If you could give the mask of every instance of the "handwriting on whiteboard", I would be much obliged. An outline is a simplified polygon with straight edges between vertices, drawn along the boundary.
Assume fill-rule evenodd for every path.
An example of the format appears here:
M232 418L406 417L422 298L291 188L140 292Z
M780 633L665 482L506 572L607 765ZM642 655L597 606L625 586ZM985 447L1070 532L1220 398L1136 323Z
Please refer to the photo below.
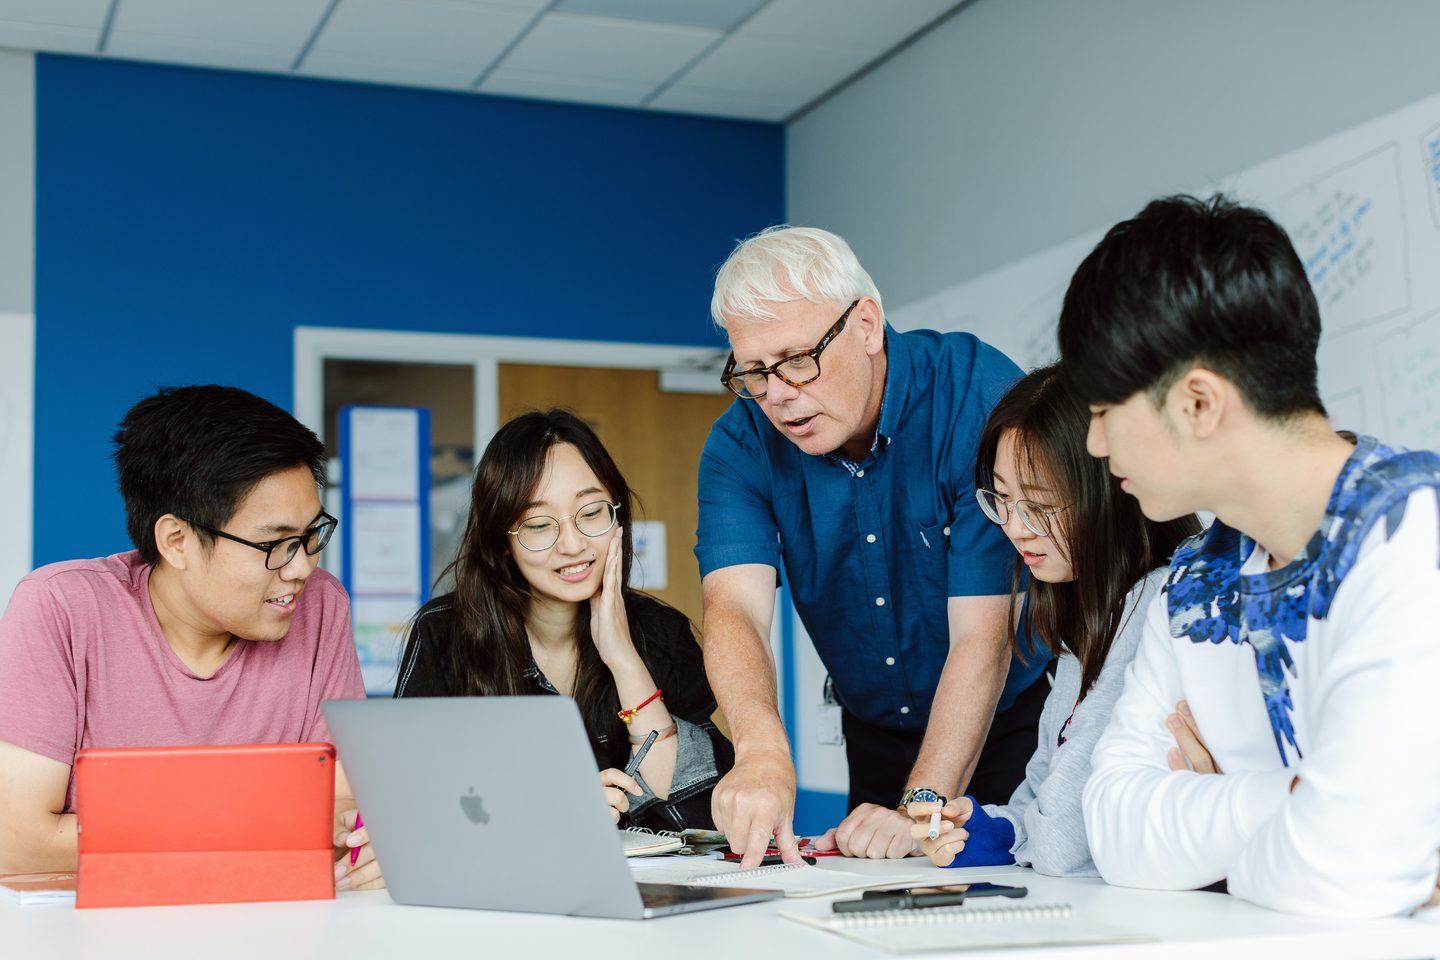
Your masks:
M1282 217L1312 284L1320 306L1324 328L1331 334L1405 311L1409 306L1408 250L1398 165L1398 147L1393 143L1316 178L1285 197Z

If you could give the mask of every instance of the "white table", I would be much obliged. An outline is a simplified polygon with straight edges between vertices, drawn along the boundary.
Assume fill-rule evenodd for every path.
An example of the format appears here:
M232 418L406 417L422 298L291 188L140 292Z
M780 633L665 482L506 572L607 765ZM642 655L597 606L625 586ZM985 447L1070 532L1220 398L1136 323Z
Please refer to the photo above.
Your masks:
M335 901L91 910L60 906L20 907L0 902L0 956L7 960L97 958L108 960L283 960L302 957L373 958L483 957L487 959L571 956L588 960L682 960L721 957L755 960L765 957L837 960L891 956L775 916L781 900L647 921L601 920L396 905L384 892L342 893ZM1150 933L1158 943L964 953L956 956L1021 960L1037 957L1204 958L1303 957L1309 960L1428 957L1440 954L1440 909L1435 917L1356 922L1304 919L1273 913L1221 894L1138 891L1108 886L1097 880L1058 880L1015 867L938 870L914 860L899 862L838 861L821 860L822 867L881 875L933 871L938 882L984 879L1030 887L1029 903L1069 901L1078 916Z

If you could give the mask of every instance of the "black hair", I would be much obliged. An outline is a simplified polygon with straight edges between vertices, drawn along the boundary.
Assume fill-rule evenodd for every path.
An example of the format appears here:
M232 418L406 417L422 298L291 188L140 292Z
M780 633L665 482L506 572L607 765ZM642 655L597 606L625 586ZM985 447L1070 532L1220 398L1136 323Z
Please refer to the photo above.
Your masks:
M1089 456L1085 446L1090 412L1054 365L1033 371L1015 384L993 409L982 432L977 451L976 487L994 491L994 469L1000 437L1011 430L1018 463L1024 475L1048 484L1054 491L1054 507L1064 507L1052 520L1053 541L1069 561L1075 579L1055 585L1032 578L1026 588L1021 558L1016 555L1011 598L1011 623L1022 591L1029 593L1018 632L1059 655L1062 641L1081 663L1081 696L1093 685L1120 630L1127 594L1142 577L1167 562L1180 542L1202 529L1193 513L1162 523L1145 518L1136 500L1120 490L1119 481L1108 472L1108 461ZM1022 478L1008 476L1007 483L1018 486ZM1024 494L1012 488L1011 498L1024 498ZM1022 657L1028 655L1023 646L1017 646Z
M129 408L113 437L119 489L126 505L128 536L145 562L154 564L159 558L154 532L157 520L171 513L199 525L220 529L234 516L246 496L267 476L302 465L310 470L317 484L324 483L325 447L313 432L281 408L240 388L213 385L164 387ZM207 548L215 538L198 525L195 534Z
M532 660L525 624L530 602L531 586L512 560L510 531L521 520L543 476L553 446L572 444L616 504L622 528L621 585L634 645L643 658L657 619L645 612L660 603L636 604L643 596L628 586L633 555L632 526L637 499L610 453L587 423L566 409L525 412L503 425L487 446L474 474L469 517L456 559L442 576L454 573L454 591L428 601L410 627L428 612L448 607L453 611L435 652L439 685L446 695L523 695L534 691L525 674ZM627 743L613 675L601 659L590 633L590 604L576 606L577 674L573 697L593 738L604 735L612 745Z
M1086 403L1119 404L1140 390L1147 391L1158 408L1175 379L1193 366L1207 367L1233 383L1254 413L1269 420L1285 420L1304 413L1325 411L1318 392L1316 355L1321 329L1319 310L1307 272L1284 230L1265 213L1217 194L1206 200L1182 195L1153 200L1135 217L1113 227L1076 270L1066 293L1059 321L1059 343L1066 370Z

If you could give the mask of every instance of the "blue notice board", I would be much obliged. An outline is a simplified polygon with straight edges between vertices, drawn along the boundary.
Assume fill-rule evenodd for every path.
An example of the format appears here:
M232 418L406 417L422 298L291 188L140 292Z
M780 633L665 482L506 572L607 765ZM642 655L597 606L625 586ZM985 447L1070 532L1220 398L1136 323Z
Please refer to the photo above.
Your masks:
M350 595L354 636L366 690L371 696L392 694L406 625L428 597L430 584L430 413L425 407L347 405L339 411L339 442L341 462L342 581Z

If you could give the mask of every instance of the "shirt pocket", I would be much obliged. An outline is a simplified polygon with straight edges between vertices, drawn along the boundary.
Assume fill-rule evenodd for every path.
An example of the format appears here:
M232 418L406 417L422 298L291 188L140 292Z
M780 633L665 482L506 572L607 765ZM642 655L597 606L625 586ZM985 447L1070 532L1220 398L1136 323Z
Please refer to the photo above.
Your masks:
M933 523L912 523L914 539L922 551L943 555L948 552L948 524L943 522Z

